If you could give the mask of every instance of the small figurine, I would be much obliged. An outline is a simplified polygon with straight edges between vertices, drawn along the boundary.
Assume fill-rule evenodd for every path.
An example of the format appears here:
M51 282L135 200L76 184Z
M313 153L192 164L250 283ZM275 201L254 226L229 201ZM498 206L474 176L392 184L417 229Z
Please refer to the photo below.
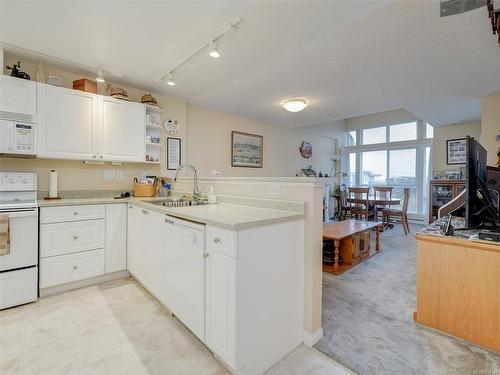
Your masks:
M13 65L12 67L8 66L5 67L12 72L9 74L13 77L15 77L23 79L30 80L30 75L25 72L19 70L20 66L20 61L18 61L18 63Z

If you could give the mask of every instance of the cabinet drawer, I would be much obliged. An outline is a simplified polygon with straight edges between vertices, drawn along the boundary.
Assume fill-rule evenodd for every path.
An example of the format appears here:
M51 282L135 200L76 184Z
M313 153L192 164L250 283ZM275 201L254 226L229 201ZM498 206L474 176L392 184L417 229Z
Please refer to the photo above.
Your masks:
M100 219L105 217L105 205L79 205L77 206L46 207L41 209L41 223L52 223L70 221L76 221L94 219Z
M65 283L84 279L104 274L105 260L105 256L103 248L98 250L88 251L79 253L64 255L41 259L40 264L40 287L44 288Z
M103 218L98 220L94 220L71 222L47 224L40 225L40 257L43 258L95 249L104 248L105 244L105 223Z
M237 232L229 230L213 227L207 226L207 250L219 253L237 259L238 255L237 252Z

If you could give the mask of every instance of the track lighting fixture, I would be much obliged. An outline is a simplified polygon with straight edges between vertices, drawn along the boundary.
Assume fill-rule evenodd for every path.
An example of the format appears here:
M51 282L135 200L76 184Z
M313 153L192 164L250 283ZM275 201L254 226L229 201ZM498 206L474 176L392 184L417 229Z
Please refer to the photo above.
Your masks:
M98 69L97 74L96 81L100 83L104 83L105 81L105 79L103 75L103 71L100 69Z
M168 73L166 82L167 84L167 85L171 86L175 86L176 84L176 83L171 73Z
M220 56L220 54L217 41L215 40L211 42L211 49L209 53L210 56L214 58L219 58Z

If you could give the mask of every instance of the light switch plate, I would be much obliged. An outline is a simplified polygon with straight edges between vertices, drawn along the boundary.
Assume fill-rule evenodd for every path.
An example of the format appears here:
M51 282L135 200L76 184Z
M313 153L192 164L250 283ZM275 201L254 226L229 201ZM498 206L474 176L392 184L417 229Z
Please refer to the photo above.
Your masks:
M114 180L115 176L115 171L113 170L105 170L104 173L104 180Z
M274 195L280 195L281 193L281 186L277 184L271 184L273 185L269 185L269 194Z
M124 176L124 174L123 170L116 170L115 176L117 180L123 180Z

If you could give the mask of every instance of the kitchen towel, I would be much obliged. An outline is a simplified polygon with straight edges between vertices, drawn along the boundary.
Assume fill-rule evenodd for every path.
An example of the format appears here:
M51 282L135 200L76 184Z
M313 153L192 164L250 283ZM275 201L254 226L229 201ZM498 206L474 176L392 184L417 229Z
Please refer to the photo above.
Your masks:
M10 252L10 236L9 215L7 214L0 214L0 256L9 254Z
M51 170L50 172L49 183L49 197L52 198L56 198L58 193L57 184L57 180L58 176L56 171L55 170Z

